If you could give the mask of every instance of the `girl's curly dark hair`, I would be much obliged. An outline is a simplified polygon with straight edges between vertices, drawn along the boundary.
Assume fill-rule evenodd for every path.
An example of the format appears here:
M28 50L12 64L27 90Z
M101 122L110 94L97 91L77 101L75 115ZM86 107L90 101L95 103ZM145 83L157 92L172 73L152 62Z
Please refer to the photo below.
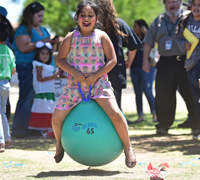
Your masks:
M110 38L111 36L111 32L114 30L115 35L119 38L119 34L120 35L124 38L123 39L127 37L127 35L123 33L123 32L119 30L119 26L117 20L117 16L118 16L116 11L114 5L111 0L94 0L95 3L98 4L101 9L99 21L102 23L102 30L106 32L109 36Z

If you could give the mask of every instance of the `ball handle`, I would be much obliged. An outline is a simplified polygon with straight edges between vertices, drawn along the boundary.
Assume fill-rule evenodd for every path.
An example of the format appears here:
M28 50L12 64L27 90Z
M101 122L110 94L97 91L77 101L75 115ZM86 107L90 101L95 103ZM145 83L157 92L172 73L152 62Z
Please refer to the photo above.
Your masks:
M82 97L83 101L89 101L90 100L91 92L91 85L89 85L89 93L87 98L85 97L81 89L81 86L79 82L78 83L78 89Z

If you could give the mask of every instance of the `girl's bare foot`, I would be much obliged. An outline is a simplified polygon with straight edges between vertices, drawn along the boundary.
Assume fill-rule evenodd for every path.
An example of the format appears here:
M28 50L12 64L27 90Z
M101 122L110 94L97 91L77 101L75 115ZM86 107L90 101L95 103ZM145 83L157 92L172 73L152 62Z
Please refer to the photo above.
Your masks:
M126 151L125 152L125 157L126 155L125 163L128 168L132 168L136 165L137 161L136 162L136 157L131 147Z
M64 150L62 146L58 146L57 144L56 149L56 155L54 157L56 163L58 163L63 159L64 155Z

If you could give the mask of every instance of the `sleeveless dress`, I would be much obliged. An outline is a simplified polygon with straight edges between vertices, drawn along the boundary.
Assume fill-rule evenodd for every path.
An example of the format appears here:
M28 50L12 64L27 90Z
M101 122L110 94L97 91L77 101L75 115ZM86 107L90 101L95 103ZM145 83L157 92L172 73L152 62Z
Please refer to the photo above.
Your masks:
M75 31L73 37L69 54L69 58L68 62L71 66L80 71L84 73L90 73L95 72L101 68L104 64L104 57L103 48L101 43L100 34L101 30L95 29L93 33L89 36L83 37L78 30ZM68 73L67 78L66 85L63 89L63 92L55 108L62 110L66 110L76 105L83 100L79 92L77 83L72 75ZM111 84L108 80L107 74L105 74L95 82L92 86L91 95L90 99L103 98L115 98ZM82 81L81 86L82 91L85 96L88 96L89 87L86 82L87 81Z

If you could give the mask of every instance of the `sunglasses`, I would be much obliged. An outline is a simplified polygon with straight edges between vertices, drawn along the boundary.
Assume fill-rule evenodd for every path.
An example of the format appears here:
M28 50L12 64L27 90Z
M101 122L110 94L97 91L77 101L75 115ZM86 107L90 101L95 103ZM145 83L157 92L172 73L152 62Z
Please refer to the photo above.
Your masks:
M32 6L32 8L38 7L42 5L38 3L33 3Z
M36 44L36 48L43 48L41 47L45 46L49 49L52 49L52 45L48 42L45 42L45 43L41 41L38 41Z

